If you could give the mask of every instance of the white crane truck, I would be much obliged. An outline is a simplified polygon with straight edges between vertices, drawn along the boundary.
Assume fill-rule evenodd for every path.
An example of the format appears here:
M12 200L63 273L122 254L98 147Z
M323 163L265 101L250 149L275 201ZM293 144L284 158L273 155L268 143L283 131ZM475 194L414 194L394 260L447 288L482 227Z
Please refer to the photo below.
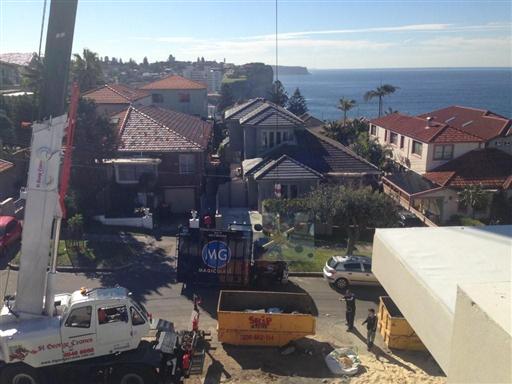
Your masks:
M57 116L34 124L33 128L28 178L24 196L26 201L19 270L15 297L5 298L5 304L0 313L0 384L106 383L141 384L179 382L194 369L202 369L204 354L196 351L204 339L204 334L198 330L199 313L195 299L191 330L176 332L171 322L160 320L153 320L144 307L132 299L128 291L120 287L91 289L82 288L72 293L55 294L56 264L61 220L64 213L64 199L69 178L74 127L77 114L79 93L76 84L72 93L69 115L59 113L59 101L44 102L50 106L47 116ZM71 48L70 40L64 48L61 41L73 34L76 0L53 1L51 5L49 32L45 61L50 72L55 59L48 47L50 39L55 39L50 45L68 62L61 73L67 73ZM70 7L73 19L71 23L60 15L55 26L55 18L60 7ZM43 93L43 97L65 95L66 81L59 80L62 89L51 89L52 95ZM150 328L155 330L153 337L149 338ZM62 144L66 135L66 146L64 152ZM59 73L53 66L53 76ZM59 23L63 24L64 31L59 29Z

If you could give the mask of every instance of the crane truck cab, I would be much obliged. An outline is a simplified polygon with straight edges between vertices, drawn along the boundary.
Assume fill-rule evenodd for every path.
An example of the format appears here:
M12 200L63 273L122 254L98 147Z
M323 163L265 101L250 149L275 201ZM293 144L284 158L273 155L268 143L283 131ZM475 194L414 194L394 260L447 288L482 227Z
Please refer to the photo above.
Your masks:
M100 288L90 290L82 289L69 294L60 294L55 296L55 306L56 316L36 316L19 322L18 315L11 310L11 302L5 306L0 314L0 360L5 364L23 363L31 367L36 368L118 353L136 349L142 337L146 336L150 328L150 317L144 307L132 299L125 288Z

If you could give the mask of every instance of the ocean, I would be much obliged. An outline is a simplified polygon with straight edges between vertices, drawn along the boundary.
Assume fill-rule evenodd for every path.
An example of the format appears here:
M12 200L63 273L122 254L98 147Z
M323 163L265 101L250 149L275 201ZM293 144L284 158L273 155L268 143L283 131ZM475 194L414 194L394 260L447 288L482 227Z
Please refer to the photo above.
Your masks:
M400 88L395 93L384 98L384 112L390 107L402 113L413 115L424 113L452 105L459 105L489 110L512 119L512 68L453 68L448 69L354 69L332 70L310 70L311 75L281 75L279 78L290 96L297 86L306 99L310 113L323 120L332 120L341 118L342 112L336 108L339 98L344 97L356 100L357 104L349 113L349 117L376 117L378 113L378 103L377 98L368 103L363 100L364 93L382 84L391 84Z

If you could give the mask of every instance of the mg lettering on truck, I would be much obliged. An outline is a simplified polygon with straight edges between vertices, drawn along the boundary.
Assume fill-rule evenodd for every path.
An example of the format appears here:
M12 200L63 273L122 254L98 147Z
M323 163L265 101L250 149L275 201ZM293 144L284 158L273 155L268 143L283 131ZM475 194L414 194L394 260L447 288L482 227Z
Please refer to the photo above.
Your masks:
M202 257L203 261L208 267L213 268L222 268L226 266L229 262L231 258L231 253L229 248L225 242L214 240L207 243L203 248L202 253Z

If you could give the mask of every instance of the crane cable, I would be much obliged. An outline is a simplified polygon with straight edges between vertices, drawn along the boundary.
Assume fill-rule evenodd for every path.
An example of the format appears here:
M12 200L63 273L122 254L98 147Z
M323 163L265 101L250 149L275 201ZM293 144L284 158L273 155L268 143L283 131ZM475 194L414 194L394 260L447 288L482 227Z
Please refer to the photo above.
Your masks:
M40 37L39 41L38 58L39 60L41 57L42 41L43 37L44 27L46 10L47 6L47 0L44 0L43 9L42 21L41 26Z

